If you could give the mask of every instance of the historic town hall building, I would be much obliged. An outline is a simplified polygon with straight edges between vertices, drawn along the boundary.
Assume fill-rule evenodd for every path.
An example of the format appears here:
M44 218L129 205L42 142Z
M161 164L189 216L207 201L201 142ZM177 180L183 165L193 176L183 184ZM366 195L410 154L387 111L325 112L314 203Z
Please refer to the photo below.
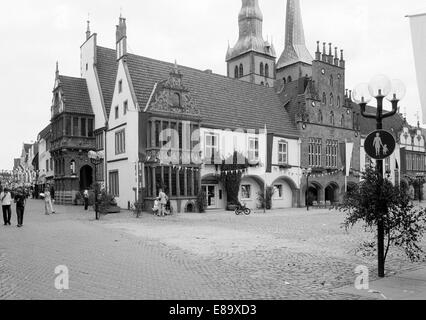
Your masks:
M126 19L120 17L116 30L115 49L98 46L96 33L92 34L88 23L85 41L81 47L81 78L68 77L56 72L52 109L50 144L58 200L62 203L71 203L77 192L90 187L95 180L116 197L119 205L126 209L139 192L147 201L147 207L154 201L160 188L167 192L175 209L179 212L195 210L197 197L200 191L205 191L208 209L225 209L228 201L226 191L219 178L221 172L215 159L227 159L238 150L252 165L243 172L239 199L253 209L259 206L258 194L268 186L274 187L273 208L299 207L309 203L337 203L349 187L360 180L362 139L359 107L351 101L350 94L345 88L346 62L342 51L330 44L319 42L313 57L306 47L299 0L288 0L285 30L285 48L278 58L274 46L262 37L263 16L257 0L242 0L242 8L239 14L239 40L226 52L227 76L214 74L209 70L198 70L128 53ZM89 150L103 151L105 161L96 168L88 161Z

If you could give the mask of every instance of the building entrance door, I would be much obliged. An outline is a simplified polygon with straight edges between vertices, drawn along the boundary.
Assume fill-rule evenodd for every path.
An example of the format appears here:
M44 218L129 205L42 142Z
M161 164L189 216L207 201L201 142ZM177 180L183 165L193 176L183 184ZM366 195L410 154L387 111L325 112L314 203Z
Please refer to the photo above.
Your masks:
M217 186L215 185L204 185L203 184L202 189L206 196L207 209L217 209L218 205L217 194Z

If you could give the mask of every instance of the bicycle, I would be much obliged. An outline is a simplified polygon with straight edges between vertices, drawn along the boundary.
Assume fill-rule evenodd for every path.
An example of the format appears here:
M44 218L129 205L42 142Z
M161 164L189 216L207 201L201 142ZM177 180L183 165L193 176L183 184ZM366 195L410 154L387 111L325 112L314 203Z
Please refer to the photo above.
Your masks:
M242 205L240 205L235 209L235 213L237 216L242 215L243 215L243 214L247 216L251 214L251 209L247 208L246 204Z

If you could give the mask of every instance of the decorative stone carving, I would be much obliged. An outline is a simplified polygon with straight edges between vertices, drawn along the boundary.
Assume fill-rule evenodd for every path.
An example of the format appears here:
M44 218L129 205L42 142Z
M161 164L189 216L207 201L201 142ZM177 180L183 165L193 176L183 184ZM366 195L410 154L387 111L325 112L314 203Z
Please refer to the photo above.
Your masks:
M200 112L196 105L196 103L189 91L182 83L182 76L176 68L170 74L169 78L159 84L149 107L151 111L163 112L179 114L183 114L200 117ZM180 98L180 104L174 104L176 94L178 94Z

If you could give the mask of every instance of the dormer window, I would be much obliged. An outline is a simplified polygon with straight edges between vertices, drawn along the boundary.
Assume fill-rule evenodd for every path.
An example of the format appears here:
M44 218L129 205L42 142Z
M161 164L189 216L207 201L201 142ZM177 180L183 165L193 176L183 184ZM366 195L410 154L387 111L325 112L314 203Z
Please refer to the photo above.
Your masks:
M264 76L264 64L262 63L260 63L260 76Z
M239 76L241 79L244 75L244 69L242 64L240 64L239 69Z
M235 66L234 75L234 76L237 80L239 77L239 71L238 66Z
M120 80L118 86L119 86L118 90L119 88L119 93L122 93L123 87L123 82L124 81Z
M269 78L269 66L267 63L265 66L265 77Z

